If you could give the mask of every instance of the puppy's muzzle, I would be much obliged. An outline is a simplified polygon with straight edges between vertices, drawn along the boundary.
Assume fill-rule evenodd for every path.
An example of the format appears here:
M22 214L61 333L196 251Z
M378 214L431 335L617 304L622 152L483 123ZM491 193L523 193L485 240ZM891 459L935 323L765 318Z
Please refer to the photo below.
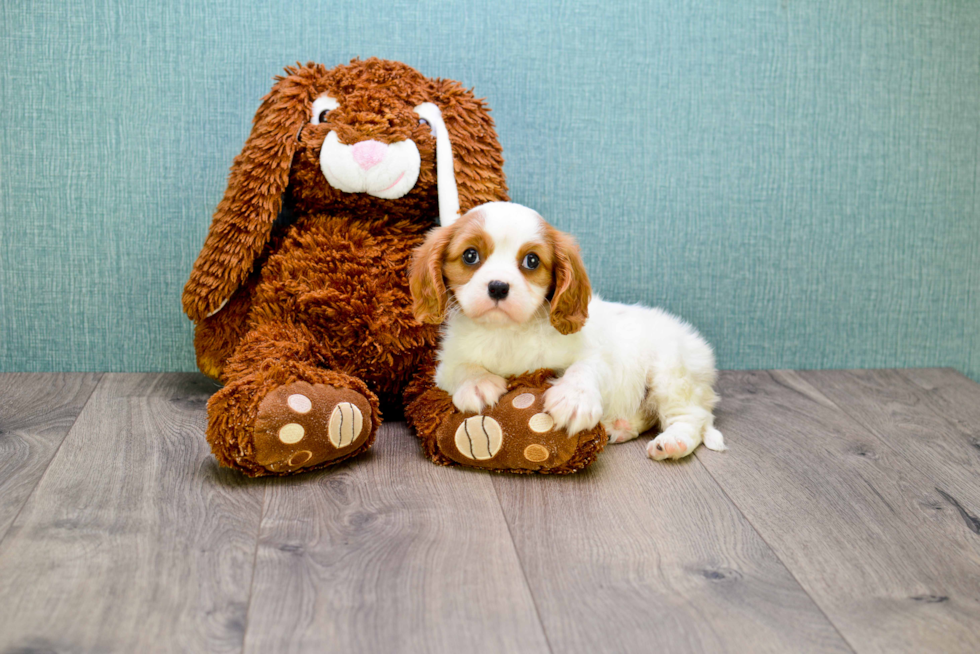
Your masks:
M509 284L505 282L495 280L488 283L488 293L489 297L496 301L504 300L507 296L509 292Z

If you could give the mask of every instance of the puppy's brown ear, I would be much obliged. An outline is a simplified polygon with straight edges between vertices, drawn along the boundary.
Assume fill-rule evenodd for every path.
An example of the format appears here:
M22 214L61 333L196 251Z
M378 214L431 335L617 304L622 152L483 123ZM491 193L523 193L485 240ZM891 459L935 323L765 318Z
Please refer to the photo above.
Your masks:
M509 200L503 169L503 156L488 106L458 82L450 80L440 79L433 82L432 99L438 106L450 138L455 166L455 179L458 190L460 215L464 214L471 209L487 202Z
M547 231L554 250L553 274L555 287L551 301L550 322L560 333L566 335L578 332L584 325L588 317L588 307L591 296L591 287L578 246L574 238L549 226Z
M255 116L251 133L232 166L226 191L216 210L209 232L184 290L182 299L184 312L197 323L218 311L250 274L256 258L263 250L282 205L282 196L287 187L293 154L299 144L297 135L301 126L309 120L308 107L312 99L314 81L325 73L324 67L310 63L305 66L286 69L287 76L276 78L277 82L263 101Z
M414 254L410 272L410 288L413 300L413 310L416 320L422 323L439 324L443 322L448 302L448 291L445 284L442 268L446 250L454 234L454 225L432 229L422 245L417 248Z

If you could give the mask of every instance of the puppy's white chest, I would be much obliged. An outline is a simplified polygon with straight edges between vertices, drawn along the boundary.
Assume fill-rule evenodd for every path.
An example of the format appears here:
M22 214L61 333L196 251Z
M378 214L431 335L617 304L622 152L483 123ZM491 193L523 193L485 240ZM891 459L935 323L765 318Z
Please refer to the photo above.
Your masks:
M504 377L544 368L549 368L559 372L567 368L579 357L582 350L582 339L580 334L563 336L547 323L527 329L493 328L470 324L464 319L446 329L439 363L447 365L471 364L478 365L493 373Z

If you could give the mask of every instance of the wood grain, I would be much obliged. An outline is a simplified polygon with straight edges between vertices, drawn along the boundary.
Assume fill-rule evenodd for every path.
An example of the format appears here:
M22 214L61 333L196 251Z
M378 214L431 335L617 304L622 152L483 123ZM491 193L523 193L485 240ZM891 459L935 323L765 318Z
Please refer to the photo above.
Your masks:
M968 540L980 557L980 486L980 422L980 387L951 370L909 371L913 377L926 381L927 387L919 386L901 372L893 370L815 371L798 374L824 394L846 413L931 480L933 487L946 501L944 506L937 506L935 510L951 512L964 518L959 527L978 536ZM937 388L955 390L960 400L941 403L935 399Z
M40 478L100 379L100 374L78 373L1 373L0 378L0 542Z
M648 651L691 652L847 652L851 650L816 605L694 458L673 462L653 462L645 455L646 437L623 445L610 446L588 471L566 478L544 477L527 478L497 477L493 480L550 642L555 652ZM728 455L708 452L707 457Z
M644 458L644 439L608 449L590 470L568 478L498 476L430 464L402 424L386 424L373 453L334 469L287 479L250 480L216 466L204 440L205 402L215 387L200 375L12 375L0 379L0 651L318 651L412 652L743 651L972 652L980 648L980 387L951 370L724 373L718 423L731 449L723 454L702 450L679 463L655 463Z
M187 374L108 374L102 379L0 548L0 651L70 651L157 652L239 651L241 647L263 486L217 467L203 437L205 402L215 386L202 376Z
M245 646L246 652L548 652L548 648L488 474L477 471L436 466L422 457L417 442L402 423L385 424L374 448L366 456L313 476L278 479L270 486L264 512Z
M709 471L857 652L974 652L980 650L980 559L975 552L977 535L967 530L929 478L839 409L837 405L798 375L788 372L723 373L719 385L723 401L720 411L726 416L740 416L725 423L725 433L730 449L725 456L699 456Z
M974 454L980 456L980 385L955 370L946 369L908 369L897 371L919 390L918 397L922 404L943 417L948 422L959 432L961 441L973 448Z

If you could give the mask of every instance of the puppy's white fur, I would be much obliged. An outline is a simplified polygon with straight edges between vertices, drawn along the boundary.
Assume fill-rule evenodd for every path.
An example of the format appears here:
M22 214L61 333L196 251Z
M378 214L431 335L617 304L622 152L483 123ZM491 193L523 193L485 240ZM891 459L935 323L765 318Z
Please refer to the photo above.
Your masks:
M710 449L725 450L722 434L713 427L715 364L713 351L693 327L657 308L611 303L594 296L588 304L588 319L580 331L564 335L552 325L548 296L556 281L546 286L530 282L522 271L520 257L529 242L542 242L549 227L535 211L513 203L490 203L473 210L482 213L483 231L493 246L492 252L467 282L450 289L457 304L446 317L435 382L439 388L452 395L454 403L461 411L478 412L488 405L494 405L506 389L505 377L548 367L561 375L545 393L545 409L570 435L595 426L601 419L612 443L627 442L658 423L663 432L647 446L648 455L653 459L679 458L690 454L703 440ZM506 282L511 289L504 300L495 300L487 293L490 281ZM577 252L555 254L578 256Z

